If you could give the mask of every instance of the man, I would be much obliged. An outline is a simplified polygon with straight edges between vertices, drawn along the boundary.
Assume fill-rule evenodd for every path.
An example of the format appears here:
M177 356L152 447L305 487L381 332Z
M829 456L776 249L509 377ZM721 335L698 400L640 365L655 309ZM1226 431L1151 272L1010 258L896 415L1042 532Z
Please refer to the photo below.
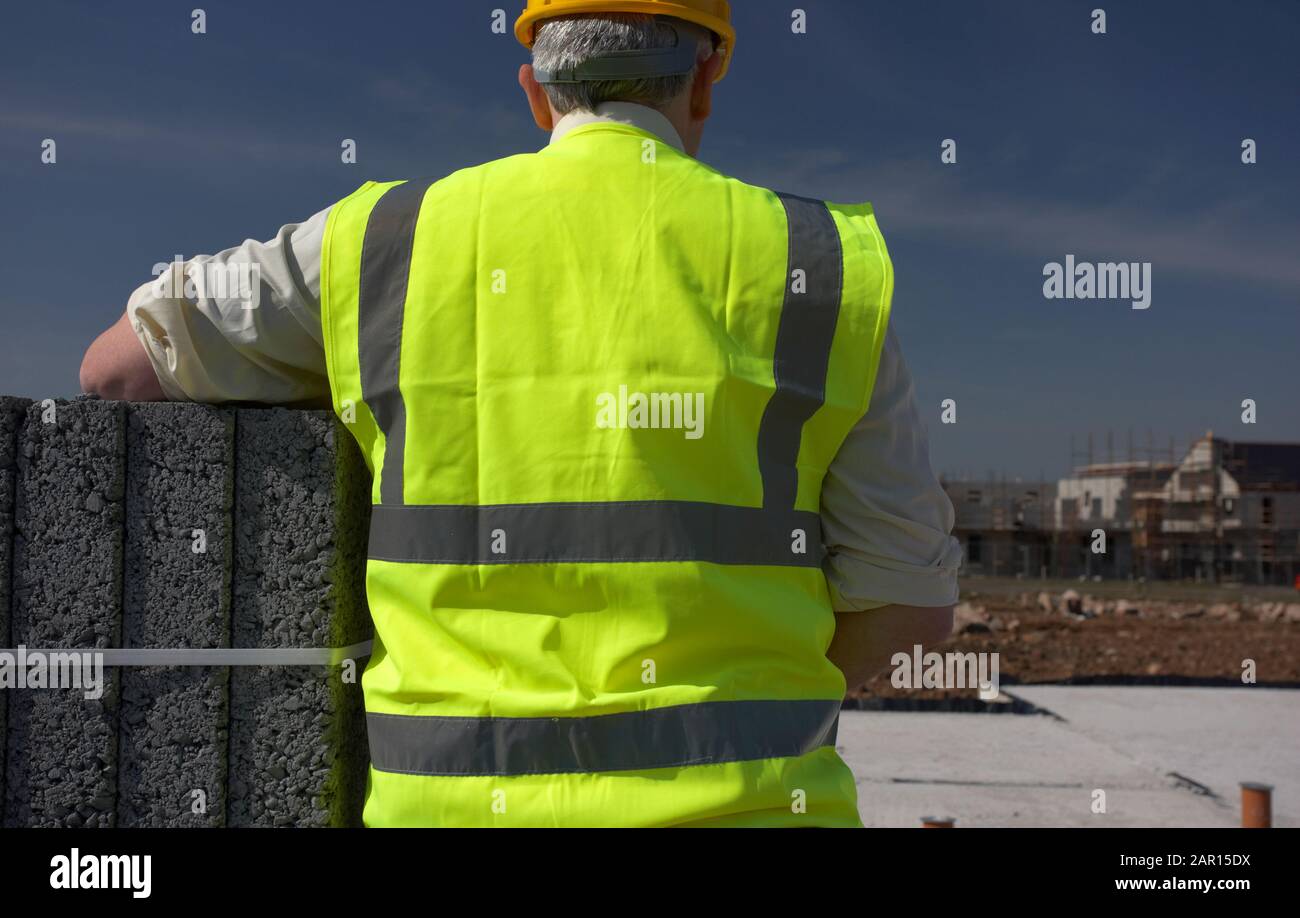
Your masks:
M941 641L950 632L958 561L951 505L932 475L909 376L888 325L893 272L869 206L834 206L756 188L721 175L693 158L736 40L725 0L531 0L515 31L535 57L518 75L537 125L552 134L549 147L431 180L366 185L343 201L275 237L185 264L187 278L232 265L255 265L262 281L257 309L238 296L185 298L148 283L131 296L125 316L88 350L82 388L112 398L298 402L327 397L359 442L375 479L367 584L377 643L364 677L372 766L365 815L367 825L859 825L853 776L833 748L843 692L885 667L894 652Z

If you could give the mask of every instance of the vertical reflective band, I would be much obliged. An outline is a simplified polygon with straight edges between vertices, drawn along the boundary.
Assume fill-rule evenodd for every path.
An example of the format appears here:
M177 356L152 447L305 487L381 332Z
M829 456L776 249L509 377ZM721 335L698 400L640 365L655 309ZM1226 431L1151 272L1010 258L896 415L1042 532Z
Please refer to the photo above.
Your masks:
M843 288L843 253L838 229L829 208L821 201L778 194L786 212L789 242L787 276L773 359L774 390L759 424L757 451L763 488L762 508L668 501L477 506L404 504L403 475L406 417L399 382L403 317L416 221L430 179L394 186L375 205L365 231L359 294L359 341L362 394L386 440L378 503L372 515L369 557L380 562L449 564L588 563L693 561L721 564L819 566L822 560L818 512L795 510L799 479L797 466L804 425L824 403L827 374ZM483 535L496 529L512 531L515 552L495 554Z
M358 358L363 399L385 437L385 450L380 483L381 500L386 504L403 504L404 453L406 433L406 411L399 384L404 312L415 229L424 195L434 179L423 179L392 186L376 203L367 221L361 258L358 300Z
M828 366L841 301L843 280L843 257L839 231L827 206L821 201L778 193L787 215L789 234L789 259L785 282L784 303L778 327L774 359L775 391L763 413L758 438L758 452L764 495L764 509L792 509L798 492L798 461L803 426L823 404Z

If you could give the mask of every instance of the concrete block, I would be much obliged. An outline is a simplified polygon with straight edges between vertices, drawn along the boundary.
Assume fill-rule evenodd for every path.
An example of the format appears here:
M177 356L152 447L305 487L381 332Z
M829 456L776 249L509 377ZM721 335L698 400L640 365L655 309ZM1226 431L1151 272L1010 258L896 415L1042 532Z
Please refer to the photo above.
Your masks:
M158 403L129 405L127 416L124 611L124 646L132 648L217 648L230 646L231 519L234 482L234 413L200 405ZM212 827L226 824L228 667L123 667L119 749L118 824L124 827Z
M345 646L370 638L371 628L364 596L364 564L369 508L369 479L354 441L329 413L247 409L237 412L232 643L240 648L289 648ZM366 770L365 733L358 660L356 681L345 683L341 667L236 667L231 680L229 824L233 826L315 826L359 824Z
M14 527L11 641L32 648L106 648L119 646L122 622L123 513L125 474L125 407L122 403L81 400L31 405L26 411L19 439ZM116 820L118 672L106 667L102 697L87 700L81 690L30 689L9 691L4 824L23 826L112 826Z
M10 628L12 552L13 521L16 479L16 455L18 431L29 401L0 395L0 648L12 647ZM4 798L3 792L5 781L4 768L6 724L7 691L0 691L0 807Z

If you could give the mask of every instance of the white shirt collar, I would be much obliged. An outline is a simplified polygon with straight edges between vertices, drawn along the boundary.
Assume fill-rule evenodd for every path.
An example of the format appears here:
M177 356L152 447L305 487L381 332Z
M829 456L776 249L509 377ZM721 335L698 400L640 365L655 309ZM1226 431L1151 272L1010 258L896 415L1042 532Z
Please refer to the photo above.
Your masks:
M684 152L684 145L677 131L666 117L655 109L635 103L616 101L601 103L594 111L576 110L564 115L555 125L549 142L554 143L566 134L579 126L599 122L615 122L629 125L656 135L663 141Z

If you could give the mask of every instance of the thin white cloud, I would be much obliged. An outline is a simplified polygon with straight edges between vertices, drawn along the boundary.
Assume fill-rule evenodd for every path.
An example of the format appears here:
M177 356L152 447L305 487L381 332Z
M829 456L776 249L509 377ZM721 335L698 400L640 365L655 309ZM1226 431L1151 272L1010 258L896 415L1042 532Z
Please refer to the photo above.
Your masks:
M976 248L1018 255L1061 258L1066 252L1106 260L1149 261L1160 271L1176 270L1190 275L1248 281L1300 292L1300 221L1276 223L1277 203L1262 197L1213 199L1173 214L1168 208L1120 203L1083 201L1063 195L1052 199L971 189L958 178L937 174L938 164L897 162L871 167L837 149L810 153L796 153L756 166L757 180L787 190L816 194L839 202L872 201L886 236L893 232L928 234Z
M269 138L265 131L222 121L223 116L205 116L201 110L188 109L157 120L83 112L57 113L48 110L0 107L0 132L11 144L19 141L21 136L56 139L74 137L95 144L97 149L138 156L156 156L159 165L165 165L168 155L182 154L186 161L235 157L265 162L291 163L303 159L321 159L320 145Z

